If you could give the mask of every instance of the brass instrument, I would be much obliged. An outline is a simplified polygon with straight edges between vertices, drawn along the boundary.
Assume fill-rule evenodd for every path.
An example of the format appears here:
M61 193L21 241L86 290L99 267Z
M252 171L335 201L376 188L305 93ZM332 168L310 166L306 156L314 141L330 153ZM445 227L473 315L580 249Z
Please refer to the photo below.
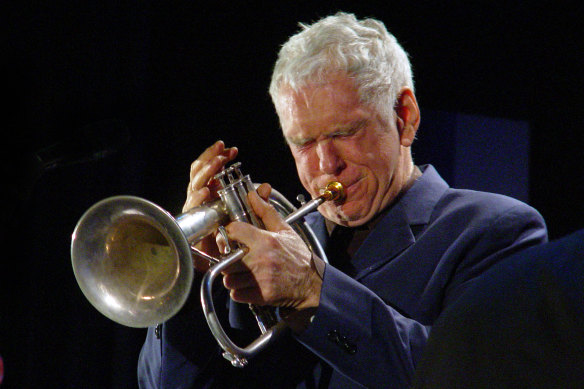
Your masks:
M262 227L247 200L247 194L256 189L249 176L241 174L240 163L235 163L214 177L220 182L219 198L174 217L157 205L142 198L130 196L117 196L105 199L90 207L79 220L72 235L71 257L74 273L81 290L92 305L106 317L125 326L141 328L158 325L171 318L182 308L190 292L194 273L192 254L203 257L212 264L201 284L201 304L211 331L224 351L224 355L234 366L241 367L280 334L285 327L283 322L277 320L273 308L250 306L262 333L260 337L243 349L235 345L225 333L215 313L212 297L213 280L225 269L242 258L245 252L240 248L230 248L231 252L222 258L214 258L195 249L194 245L205 237L233 221L243 221ZM327 200L340 201L345 197L342 185L336 182L328 185L321 196L307 202L297 209L276 190L272 190L269 201L302 238L315 254L326 260L326 255L311 229L301 218Z

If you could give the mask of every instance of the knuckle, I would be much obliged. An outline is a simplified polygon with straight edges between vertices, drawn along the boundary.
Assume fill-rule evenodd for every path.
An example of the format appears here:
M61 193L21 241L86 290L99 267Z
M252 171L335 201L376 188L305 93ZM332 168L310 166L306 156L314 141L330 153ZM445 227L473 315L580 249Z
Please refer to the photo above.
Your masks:
M194 161L191 164L190 168L191 172L192 172L198 169L199 165L200 165L200 161L198 159Z
M276 296L275 290L273 286L274 285L267 283L261 290L261 294L263 298L264 301L269 302L274 300Z
M274 250L279 248L280 247L280 243L277 237L273 235L269 234L271 235L268 235L265 241L268 248Z

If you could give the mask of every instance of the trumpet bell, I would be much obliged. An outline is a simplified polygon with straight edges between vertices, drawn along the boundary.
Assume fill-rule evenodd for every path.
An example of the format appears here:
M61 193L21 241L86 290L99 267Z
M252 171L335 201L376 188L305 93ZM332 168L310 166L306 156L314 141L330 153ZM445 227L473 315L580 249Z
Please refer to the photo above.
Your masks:
M162 208L144 199L130 196L117 196L100 201L86 211L77 224L72 236L71 255L74 273L81 290L92 305L105 316L118 323L129 327L142 328L156 325L167 320L178 312L187 298L193 281L193 269L190 245L176 220Z
M217 199L193 208L175 217L157 205L144 199L130 196L117 196L100 201L87 210L76 225L72 238L71 253L73 270L79 286L88 300L97 310L110 319L125 326L138 328L155 326L168 320L182 308L190 294L194 275L192 252L214 264L201 279L201 306L212 333L223 350L225 356L234 366L243 367L247 361L283 333L286 326L283 321L279 321L273 307L250 307L263 334L244 349L229 340L215 312L212 288L215 279L221 272L244 256L244 249L238 248L222 258L214 258L190 246L232 221L244 221L261 227L261 222L255 215L247 199L249 192L255 189L250 177L242 175L238 162L214 176L222 188ZM344 190L340 183L330 183L321 196L303 203L298 210L279 192L272 188L269 202L301 238L315 255L326 261L326 256L314 233L302 218L325 201L342 201Z

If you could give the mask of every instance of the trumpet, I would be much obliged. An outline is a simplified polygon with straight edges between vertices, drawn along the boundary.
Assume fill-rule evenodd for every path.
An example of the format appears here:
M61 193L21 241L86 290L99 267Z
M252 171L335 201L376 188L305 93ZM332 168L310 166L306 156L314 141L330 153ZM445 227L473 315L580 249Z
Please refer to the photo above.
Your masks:
M212 295L214 281L219 274L244 256L244 249L231 246L223 257L216 258L196 249L194 245L213 232L224 233L223 226L233 221L242 221L263 227L247 200L247 194L256 188L249 176L241 174L240 163L235 163L215 176L221 187L218 199L191 209L175 217L159 206L147 200L132 196L116 196L105 199L93 205L80 218L72 234L71 257L74 274L81 290L90 303L102 314L115 322L129 327L142 328L155 326L170 319L183 307L191 291L194 276L193 255L206 259L211 265L201 281L201 303L209 328L223 351L223 356L237 367L244 367L249 360L279 337L287 326L278 320L273 307L250 306L262 334L246 347L237 346L226 334L215 312ZM343 201L344 187L336 181L328 184L321 195L303 204L297 209L279 192L272 188L269 201L284 219L301 237L311 251L326 261L326 254L310 228L302 218L325 201Z

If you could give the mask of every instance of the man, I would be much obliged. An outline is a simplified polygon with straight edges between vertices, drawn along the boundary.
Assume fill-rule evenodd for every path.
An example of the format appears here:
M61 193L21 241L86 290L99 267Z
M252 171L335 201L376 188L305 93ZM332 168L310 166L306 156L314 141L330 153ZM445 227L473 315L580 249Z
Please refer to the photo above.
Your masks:
M258 355L243 369L234 369L223 361L207 329L196 297L174 318L163 324L159 340L150 329L140 360L139 371L142 387L328 387L333 388L408 387L433 322L444 307L454 302L478 275L507 255L547 240L544 222L535 210L516 200L499 195L451 189L431 166L415 167L410 149L421 121L407 55L379 20L357 20L353 15L340 13L306 27L283 46L274 70L270 91L285 137L294 158L301 183L314 198L329 181L341 181L347 190L344 203L326 203L306 218L326 249L329 264L311 254L302 241L265 201L271 189L265 184L248 198L266 230L242 223L230 223L226 228L230 238L248 247L245 258L227 271L223 279L231 300L220 306L234 336L249 340L250 326L245 323L246 312L239 303L277 306L293 333ZM236 156L237 150L217 141L193 163L185 210L214 197L213 175ZM218 252L211 238L200 244L205 252ZM204 272L206 266L197 262L196 267Z
M584 388L584 229L567 236L550 243L525 250L502 261L483 274L456 303L449 306L435 323L417 372L414 388Z

